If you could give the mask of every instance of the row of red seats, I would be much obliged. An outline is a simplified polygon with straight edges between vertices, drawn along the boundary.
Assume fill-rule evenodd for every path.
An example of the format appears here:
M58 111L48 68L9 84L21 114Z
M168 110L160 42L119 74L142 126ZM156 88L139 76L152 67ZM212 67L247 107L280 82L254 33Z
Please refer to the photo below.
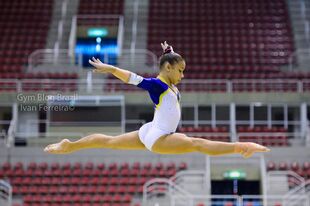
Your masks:
M8 162L4 162L1 167L2 170L5 171L9 169L22 170L22 169L37 170L37 169L42 170L52 170L52 171L60 169L63 170L70 170L83 169L92 170L96 169L103 170L113 170L115 169L120 170L125 169L140 170L145 169L150 170L154 168L157 169L175 169L182 170L187 169L187 165L185 162L181 162L177 165L176 163L172 162L168 163L158 162L157 163L145 162L146 163L135 162L131 164L126 162L119 164L114 162L107 164L103 163L95 164L91 162L84 163L80 162L71 163L69 162L61 164L57 162L50 163L44 162L36 163L38 162L31 162L25 166L22 162L16 162L14 165Z
M23 205L16 203L12 205L15 206L131 206L133 205L130 203L114 203L116 202L110 203L89 203L87 202L81 203L77 202L71 203L62 202L64 203L59 202L55 203L37 203L33 202L35 203L24 203ZM133 206L141 206L141 204L134 204Z
M112 203L130 203L132 198L132 196L128 194L123 196L119 194L113 195L115 196L109 195L104 195L106 196L98 195L93 196L89 195L84 195L82 196L77 194L77 195L70 196L72 195L55 195L51 196L47 195L48 196L34 195L29 195L25 196L23 200L24 200L25 203L42 203L40 204L49 203L63 203L61 202L68 203L105 203L103 202Z
M184 169L188 166L183 162L176 165L174 162L166 163L159 162L155 164L148 162L144 163L136 162L132 164L125 162L121 164L114 163L106 164L102 163L96 165L91 162L85 163L77 162L73 164L70 163L60 164L56 162L50 164L46 162L37 163L33 162L25 165L21 162L14 163L13 165L7 162L2 164L0 172L5 175L0 177L7 179L13 186L13 194L22 196L24 201L24 205L52 205L56 204L60 205L69 204L101 204L108 203L112 205L126 205L130 204L131 200L134 195L141 194L143 190L143 184L150 179L157 177L164 177L168 178L175 175L177 169ZM22 177L18 176L16 171L22 171L27 168L34 176L38 171L49 171L53 172L57 171L70 172L78 176L75 177L51 177L43 175L39 177L33 176L31 177ZM141 171L145 170L152 175L146 177L132 177L122 176L121 171L134 170ZM107 172L107 177L90 177L86 171L93 171L96 170L103 170ZM111 175L113 171L116 171L117 177ZM6 174L11 171L10 175Z
M36 183L32 182L32 178L43 177L59 177L68 178L65 180L70 183L75 181L74 177L75 178L86 176L93 177L101 177L103 178L108 177L112 178L113 177L145 177L155 175L157 174L161 176L167 176L172 175L176 173L177 169L158 169L154 168L152 169L140 169L142 170L134 169L131 170L127 169L119 170L115 169L111 170L101 170L97 169L93 170L79 169L73 171L68 169L66 170L62 170L58 169L54 170L46 170L44 171L39 169L37 170L29 170L31 169L23 170L24 169L14 170L10 169L4 171L0 170L0 177L20 177L24 178L22 181L26 183ZM46 184L44 178L38 180L37 178L38 184ZM22 179L16 178L16 182ZM107 181L106 179L102 179L102 181Z
M288 140L287 136L240 136L239 139L240 142L252 142L260 144L265 146L278 147L286 147L290 145Z
M42 203L44 204L38 203L24 203L22 206L132 206L131 203L99 203ZM13 204L13 206L21 206L20 204ZM139 205L137 206L142 206L140 205Z
M303 162L301 163L296 161L292 162L287 162L281 161L283 162L276 163L272 161L269 161L267 164L267 170L291 170L296 171L300 169L307 171L310 170L310 162L308 161Z
M247 133L257 132L258 133L263 133L282 132L287 132L287 129L283 127L270 127L272 128L265 126L256 126L252 127L246 126L237 126L237 130L238 132ZM195 127L191 126L189 127L181 127L177 130L180 132L191 133L213 132L229 132L229 128L225 126L214 127L208 126L203 126Z
M11 0L13 1L0 1L0 5L6 7L4 6L11 7L9 6L14 6L15 10L16 9L24 7L28 7L32 8L32 5L38 2L37 0L20 1L16 0ZM53 1L43 1L45 2L40 2L40 6L48 5L52 5L53 3Z
M167 172L163 171L158 171L150 173L147 173L147 176L141 177L133 177L135 176L130 177L122 175L119 175L122 177L113 177L109 176L105 177L87 177L84 173L82 177L81 174L75 177L38 177L40 176L32 177L20 177L10 178L10 182L14 185L21 187L23 186L28 187L32 187L36 188L40 187L51 188L59 188L56 186L74 186L83 188L88 187L107 186L115 188L119 186L135 186L142 185L154 176L165 178L170 177L176 174L176 170L172 170ZM52 192L56 191L49 191Z
M228 136L201 136L193 134L192 136L191 134L191 137L198 138L200 138L208 140L217 141L226 142L230 142L230 137Z
M242 126L238 126L237 129L238 132L244 132L242 133L253 132L265 133L280 132L287 132L287 129L283 127L276 127L260 126L250 127Z
M49 73L37 72L39 73L13 73L9 72L11 73L0 73L0 79L76 79L78 78L78 74L76 73L66 73L68 72L61 73L57 72Z
M94 180L99 178L99 182L108 184L113 183L131 183L121 178L126 177L137 178L141 177L141 179L152 176L157 175L164 177L172 176L178 171L186 169L187 165L183 162L177 166L173 163L163 166L161 162L153 166L148 163L142 166L134 166L129 168L122 166L114 168L113 164L106 168L101 164L94 168L78 167L78 163L71 166L67 164L60 166L56 163L52 164L50 168L46 168L46 164L43 163L37 166L33 163L29 164L24 170L24 167L20 166L21 163L17 163L14 167L7 163L4 164L0 170L0 178L5 177L13 178L12 181L18 184L20 183L29 184L39 184L44 185L49 184L49 180L51 181L50 184L57 184L57 182L66 182L69 184L74 184L79 183L80 178L85 176L93 179ZM83 181L87 183L88 179L84 178L81 184L84 184ZM119 178L120 182L116 179ZM106 178L111 178L110 180Z
M117 186L113 185L107 186L109 185L99 185L101 186L93 185L89 186L69 185L60 185L44 186L46 185L40 186L33 186L29 185L25 186L21 186L15 185L17 186L13 188L13 194L16 195L56 195L61 194L59 195L68 194L74 195L99 194L103 195L105 194L112 195L119 194L124 195L128 194L132 195L143 192L143 186L142 186L146 181L144 182L139 182L139 184L133 185L121 185Z
M182 127L178 128L178 131L182 133L204 133L202 132L210 133L214 132L217 133L225 133L229 132L229 128L225 126L213 127L207 126L203 126L195 127L189 126L191 127Z

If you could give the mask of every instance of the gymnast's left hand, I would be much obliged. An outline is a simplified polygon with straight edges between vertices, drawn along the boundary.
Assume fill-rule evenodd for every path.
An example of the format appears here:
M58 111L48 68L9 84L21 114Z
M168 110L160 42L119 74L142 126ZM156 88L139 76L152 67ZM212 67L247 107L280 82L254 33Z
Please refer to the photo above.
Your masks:
M96 68L93 71L93 72L98 73L113 73L115 71L115 67L111 65L103 63L97 58L97 59L93 57L91 58L93 59L89 59L89 63Z

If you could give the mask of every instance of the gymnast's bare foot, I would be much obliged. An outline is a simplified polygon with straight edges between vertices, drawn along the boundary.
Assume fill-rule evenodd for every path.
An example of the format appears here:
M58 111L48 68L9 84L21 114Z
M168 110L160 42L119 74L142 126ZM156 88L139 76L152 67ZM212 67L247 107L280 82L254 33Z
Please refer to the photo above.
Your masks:
M45 147L44 151L48 153L55 154L65 154L73 152L70 149L70 143L71 143L68 139L64 139L59 142L54 144L51 144Z
M270 150L270 149L261 145L255 143L249 142L237 142L236 145L235 150L236 152L241 154L244 158L248 158L252 156L254 153L259 152L269 152Z

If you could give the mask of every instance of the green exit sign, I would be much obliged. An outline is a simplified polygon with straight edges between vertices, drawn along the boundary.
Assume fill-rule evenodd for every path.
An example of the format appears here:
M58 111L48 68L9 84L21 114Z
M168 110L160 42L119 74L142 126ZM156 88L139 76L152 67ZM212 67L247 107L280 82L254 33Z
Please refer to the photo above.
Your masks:
M246 178L246 173L244 171L240 170L229 170L225 172L224 171L224 175L223 173L224 178L229 179L242 179Z
M104 37L108 35L108 30L105 28L99 27L101 28L89 28L87 31L88 38L89 37Z

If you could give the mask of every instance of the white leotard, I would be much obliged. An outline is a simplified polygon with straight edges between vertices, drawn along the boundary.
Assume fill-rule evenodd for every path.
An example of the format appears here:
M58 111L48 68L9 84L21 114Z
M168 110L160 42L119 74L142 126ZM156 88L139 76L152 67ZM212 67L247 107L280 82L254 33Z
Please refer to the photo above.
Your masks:
M143 144L151 151L153 145L161 136L174 133L176 130L181 117L181 110L179 102L180 100L180 93L174 85L171 89L163 79L159 78L144 78L131 72L131 76L128 82L148 91L151 98L154 104L155 108L154 118L153 118L152 122L147 123L139 129L139 137Z

